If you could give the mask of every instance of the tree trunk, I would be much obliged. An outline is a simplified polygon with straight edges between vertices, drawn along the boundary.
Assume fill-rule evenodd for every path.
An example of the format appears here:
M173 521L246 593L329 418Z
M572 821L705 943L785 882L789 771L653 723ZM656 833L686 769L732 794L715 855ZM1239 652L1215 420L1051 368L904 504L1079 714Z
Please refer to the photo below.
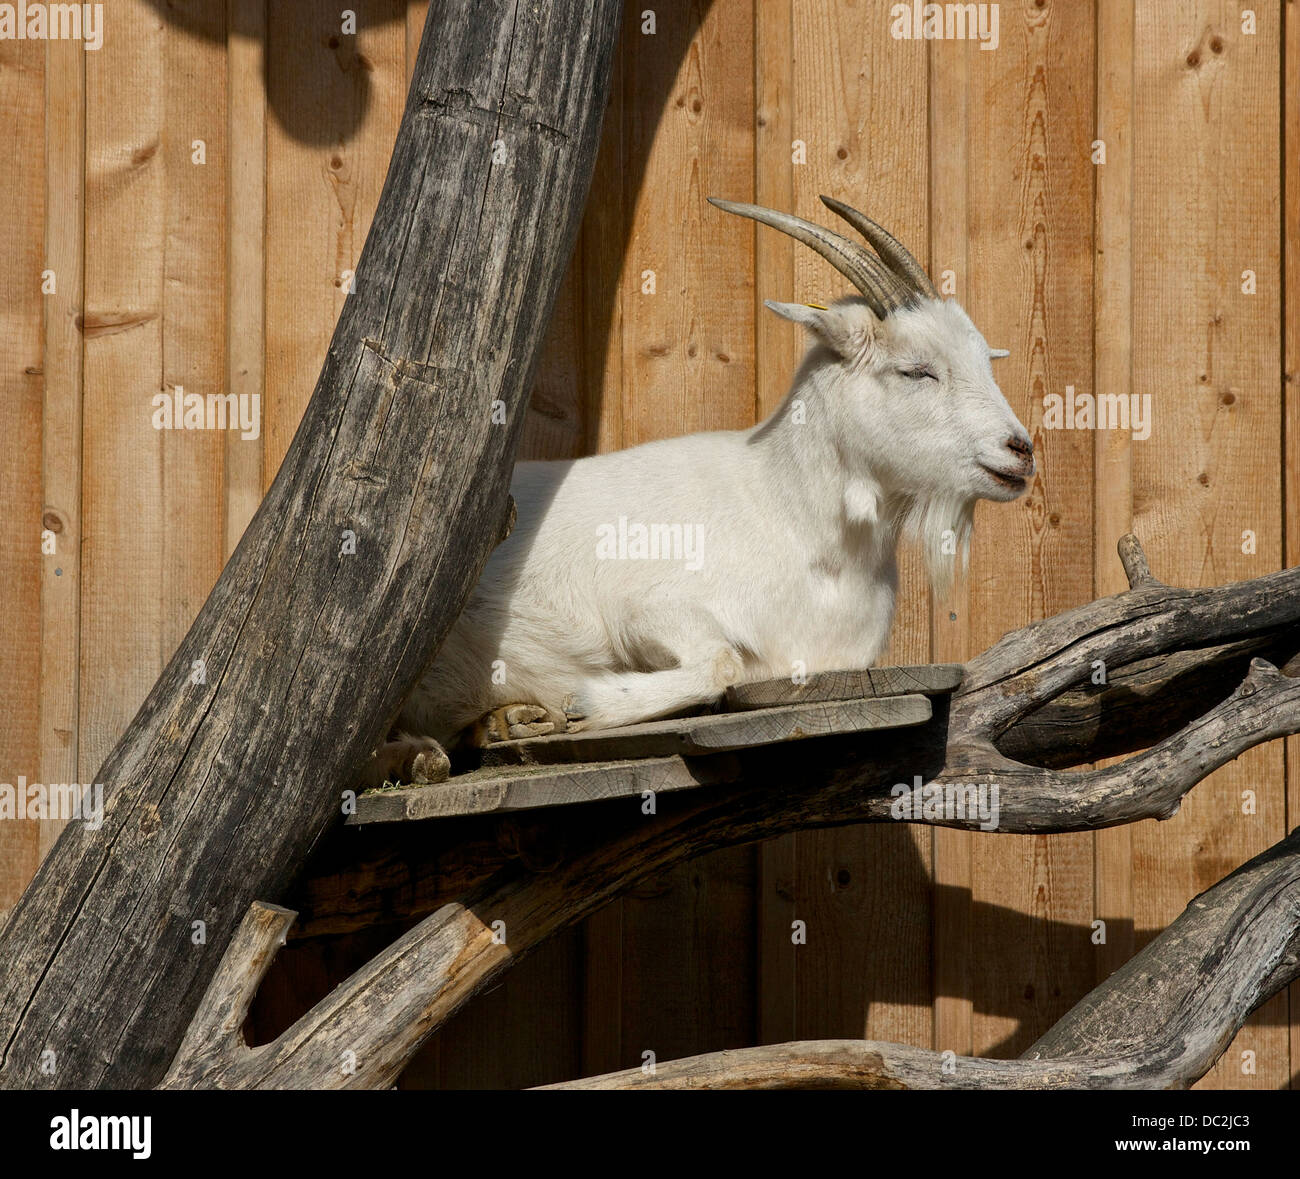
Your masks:
M620 12L619 0L553 0L545 5L445 0L432 5L384 193L312 400L271 490L190 631L98 775L105 788L104 825L69 824L0 936L0 1085L11 1087L133 1087L157 1084L174 1055L232 934L253 900L279 896L340 809L340 796L377 744L458 614L503 526L509 479L532 372L583 207L596 151Z

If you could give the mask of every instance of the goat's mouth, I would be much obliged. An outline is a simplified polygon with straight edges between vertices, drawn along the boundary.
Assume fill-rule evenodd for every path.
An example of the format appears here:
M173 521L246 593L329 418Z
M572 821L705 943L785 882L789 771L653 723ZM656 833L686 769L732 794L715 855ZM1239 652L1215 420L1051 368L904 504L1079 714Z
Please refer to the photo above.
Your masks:
M1017 493L1023 492L1027 486L1029 474L1032 474L1032 467L1028 474L1012 473L999 470L981 462L977 464L1000 488Z

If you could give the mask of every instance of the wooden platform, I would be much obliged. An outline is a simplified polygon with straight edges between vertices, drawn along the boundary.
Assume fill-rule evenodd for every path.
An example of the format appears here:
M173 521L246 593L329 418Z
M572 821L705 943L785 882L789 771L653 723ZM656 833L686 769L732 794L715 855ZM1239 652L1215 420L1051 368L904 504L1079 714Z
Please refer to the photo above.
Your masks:
M483 767L436 785L387 787L362 793L351 826L517 811L685 789L735 780L739 765L729 752L805 740L923 725L933 714L930 696L951 692L961 683L961 664L938 664L820 673L801 683L778 679L729 688L722 712L675 718L592 732L566 733L499 743L485 750Z

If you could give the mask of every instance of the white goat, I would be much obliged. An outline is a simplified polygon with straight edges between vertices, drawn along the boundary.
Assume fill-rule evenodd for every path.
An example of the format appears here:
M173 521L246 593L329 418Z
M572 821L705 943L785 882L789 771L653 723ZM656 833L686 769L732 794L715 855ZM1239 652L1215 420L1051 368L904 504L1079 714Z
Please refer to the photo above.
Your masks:
M491 713L490 735L515 737L644 721L715 701L730 683L870 665L888 641L897 587L896 545L905 531L920 539L932 581L947 585L958 553L967 553L974 501L1018 498L1034 473L1031 440L995 383L985 340L956 301L942 299L916 260L884 230L845 204L822 198L870 241L878 253L812 223L751 205L712 203L787 232L829 259L862 293L827 306L766 303L774 312L807 327L812 343L786 397L773 416L752 429L694 434L573 461L520 463L511 483L519 517L512 533L492 554L470 601L398 719L399 734L378 752L370 777L440 781L448 769L442 745L467 726Z

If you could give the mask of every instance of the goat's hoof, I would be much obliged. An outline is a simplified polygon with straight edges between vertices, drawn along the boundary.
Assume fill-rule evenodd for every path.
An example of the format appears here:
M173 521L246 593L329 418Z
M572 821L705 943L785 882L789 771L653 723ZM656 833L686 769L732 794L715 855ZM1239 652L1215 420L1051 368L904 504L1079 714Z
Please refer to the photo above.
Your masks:
M516 740L551 734L555 731L556 725L549 720L547 710L541 706L521 704L506 707L502 710L509 739Z
M449 756L438 741L427 737L407 738L404 743L406 747L401 769L403 780L415 784L423 785L444 782L449 778L451 766Z
M410 760L409 779L412 783L422 785L435 784L447 781L450 775L451 766L449 757L443 748L435 743L432 748L419 751Z
M497 708L487 715L482 724L482 745L546 735L555 732L556 724L550 720L547 710L541 706L529 704L515 704Z
M567 731L572 732L582 731L587 717L587 706L575 692L565 696L562 703L562 710L565 717Z
M384 783L433 784L446 781L450 775L450 759L440 743L432 738L404 735L386 743L377 750L368 768L364 784L375 787Z

